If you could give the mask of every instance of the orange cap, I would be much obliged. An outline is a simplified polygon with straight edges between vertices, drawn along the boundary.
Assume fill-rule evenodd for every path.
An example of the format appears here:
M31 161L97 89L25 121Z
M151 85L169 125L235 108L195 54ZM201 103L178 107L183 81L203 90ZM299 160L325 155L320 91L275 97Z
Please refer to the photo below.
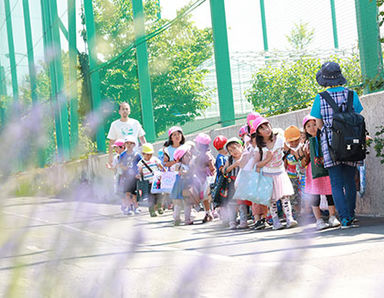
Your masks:
M298 127L292 125L287 128L284 133L284 136L287 142L294 141L299 139L301 135L300 131Z

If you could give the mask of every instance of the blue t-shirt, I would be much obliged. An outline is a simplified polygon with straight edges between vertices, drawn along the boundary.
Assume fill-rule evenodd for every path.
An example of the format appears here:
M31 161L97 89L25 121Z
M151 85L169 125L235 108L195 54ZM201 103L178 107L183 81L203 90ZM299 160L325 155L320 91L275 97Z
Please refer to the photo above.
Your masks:
M123 175L128 176L134 176L139 173L138 172L138 163L141 159L141 155L136 152L133 152L129 154L125 150L118 158L118 163L123 165L123 166L128 168L126 170L122 172Z
M168 155L169 159L169 161L174 161L174 153L178 147L176 147L176 148L171 145L167 147L166 148L165 153Z
M222 175L222 171L221 173L220 169L222 166L223 168L227 160L227 156L220 154L218 154L216 158L215 166L216 168L216 174L217 172L216 179L216 183L220 175Z
M321 113L320 100L320 96L318 93L317 96L316 96L311 110L310 115L318 119L322 119ZM353 106L356 113L360 113L363 109L363 108L356 92L354 91L353 90L354 95L353 96ZM346 89L345 87L338 87L328 88L327 91L331 93L334 92L340 92Z

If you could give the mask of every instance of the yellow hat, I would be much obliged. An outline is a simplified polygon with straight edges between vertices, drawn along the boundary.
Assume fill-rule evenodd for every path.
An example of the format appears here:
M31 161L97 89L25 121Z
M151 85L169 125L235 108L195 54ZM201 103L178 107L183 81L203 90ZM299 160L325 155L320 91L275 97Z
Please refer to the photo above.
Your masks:
M298 127L291 125L293 126L289 126L284 132L284 136L287 142L294 141L298 140L300 137L301 136L300 131Z
M142 145L142 153L148 154L152 154L154 153L154 149L153 145L149 143L146 143Z

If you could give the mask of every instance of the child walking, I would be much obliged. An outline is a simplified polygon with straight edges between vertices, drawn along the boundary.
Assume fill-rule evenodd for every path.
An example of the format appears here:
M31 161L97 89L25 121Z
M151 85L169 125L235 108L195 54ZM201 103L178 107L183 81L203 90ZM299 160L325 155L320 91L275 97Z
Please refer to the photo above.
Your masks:
M224 167L223 173L228 176L229 183L228 184L228 192L227 201L224 205L224 209L225 213L224 217L228 220L230 229L241 229L248 228L247 219L247 206L244 204L238 204L237 200L234 200L233 197L235 193L235 182L240 170L241 158L243 153L243 149L242 142L238 138L234 137L228 140L225 148L230 155ZM238 227L236 224L237 210L239 209L240 216L240 223Z
M192 193L193 197L198 198L201 200L204 206L205 213L205 217L203 219L203 223L205 223L213 220L213 217L211 213L210 195L204 195L209 193L208 177L215 175L214 159L210 151L209 146L211 139L207 134L201 133L196 136L195 140L195 152L196 154L191 161L190 165L191 174L193 177L193 182Z
M186 145L180 145L176 150L173 156L176 163L172 167L173 171L177 172L176 180L171 193L170 197L173 201L174 208L173 213L174 221L174 225L177 226L181 223L180 215L183 204L184 204L184 219L185 225L191 225L194 223L191 219L192 198L189 196L189 192L187 190L188 185L191 183L191 179L189 175L189 165L191 158L190 147Z
M329 176L327 176L316 178L312 178L312 166L310 160L310 154L309 145L308 141L310 137L318 138L318 128L316 124L316 119L308 114L303 120L303 127L306 134L307 141L306 145L306 149L304 152L304 158L302 162L303 165L307 165L306 169L306 173L305 192L311 196L311 201L313 213L316 219L316 229L320 230L324 229L328 227L335 227L340 226L340 222L338 220L335 215L336 211L334 201L333 202L332 189L331 184ZM329 218L328 223L325 223L321 216L320 207L320 203L321 195L325 195L327 199L329 212Z
M126 193L128 179L131 178L127 174L127 153L125 150L125 143L124 139L117 139L112 146L115 150L116 154L113 159L112 163L107 163L106 167L115 171L114 182L114 193L121 198L121 210L124 215L132 215L134 214L131 208L131 203Z
M156 217L157 215L155 211L157 210L159 214L163 214L163 211L161 207L161 194L151 194L150 191L152 187L152 184L154 181L155 172L165 171L160 161L157 157L153 156L154 150L153 145L149 143L142 144L142 152L143 158L139 161L138 165L140 177L145 181L148 181L149 185L149 212L151 217Z
M256 161L260 160L260 153L255 149L257 148L256 137L257 136L256 131L252 125L250 132L251 136L250 134L251 139L248 147L247 148L247 152L243 153L241 165L240 167L245 170L250 170L254 168ZM262 205L263 204L252 203L252 212L254 219L255 223L254 228L256 230L260 230L270 227L266 220L268 213L268 206Z
M289 228L297 226L297 221L293 219L290 198L294 193L292 185L285 170L283 161L284 137L279 134L274 134L271 126L268 120L262 117L259 117L252 123L256 132L256 139L257 149L261 155L260 162L256 163L257 171L263 170L263 174L273 178L273 190L271 200L270 212L272 216L273 224L273 229L277 230L283 228L278 216L277 201L281 200L285 217L286 215L287 227Z
M213 144L213 145L218 152L215 163L216 172L216 176L215 181L212 188L211 189L215 188L219 188L217 191L216 197L212 197L215 210L220 214L221 196L221 185L219 185L220 181L222 181L224 177L223 176L223 169L227 160L227 155L226 157L227 152L224 147L227 142L227 138L223 135L219 135L214 139Z
M287 128L284 132L285 142L284 163L289 178L293 186L294 190L294 194L291 198L291 203L293 207L293 214L296 219L301 215L302 199L302 193L300 188L300 184L301 176L305 169L302 167L300 162L303 157L303 144L301 141L301 133L298 127L292 125Z

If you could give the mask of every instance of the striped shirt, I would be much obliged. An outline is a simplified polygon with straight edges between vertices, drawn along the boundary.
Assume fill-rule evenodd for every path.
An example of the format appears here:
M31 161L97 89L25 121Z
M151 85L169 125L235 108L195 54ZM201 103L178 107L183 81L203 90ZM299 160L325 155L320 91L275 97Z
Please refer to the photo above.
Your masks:
M160 169L157 164L161 164L161 162L157 157L153 156L152 156L149 161L148 161L141 159L139 163L138 164L139 169L142 171L144 180L149 180L150 184L151 183L153 182L153 178L155 174L155 172L159 172L161 170ZM152 171L152 172L144 165L147 164L148 166Z

